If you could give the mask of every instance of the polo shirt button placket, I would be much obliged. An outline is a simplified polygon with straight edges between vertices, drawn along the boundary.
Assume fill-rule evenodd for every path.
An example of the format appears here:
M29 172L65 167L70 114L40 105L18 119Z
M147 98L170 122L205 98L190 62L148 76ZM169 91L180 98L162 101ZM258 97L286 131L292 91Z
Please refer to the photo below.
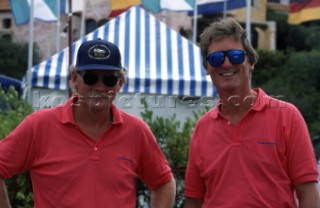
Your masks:
M96 145L95 147L94 145L93 150L91 154L91 160L99 161L100 159L100 155L98 151L98 147Z

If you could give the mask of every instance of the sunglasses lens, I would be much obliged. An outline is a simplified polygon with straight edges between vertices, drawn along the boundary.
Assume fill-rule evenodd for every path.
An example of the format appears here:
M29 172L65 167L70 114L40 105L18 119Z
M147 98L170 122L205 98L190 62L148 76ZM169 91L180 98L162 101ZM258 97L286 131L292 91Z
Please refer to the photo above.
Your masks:
M95 82L96 84L99 78L98 75L91 73L85 73L83 76L83 80L85 84L90 85L90 86L95 84Z
M117 76L113 75L107 75L109 76L104 76L103 78L103 82L105 86L109 87L113 87L117 84L119 79L118 78Z
M98 74L94 74L94 73L87 72L87 73L80 74L82 77L85 84L90 86L94 85L99 81L97 80L102 79L105 86L108 87L113 87L118 83L119 79L120 78L115 75L106 75L100 78Z
M245 51L239 50L231 50L227 52L227 57L228 55L229 61L233 64L239 64L243 63L243 62L245 58Z
M224 61L225 57L224 53L219 51L220 52L215 52L211 54L208 55L207 59L210 65L214 67L216 67L221 66Z

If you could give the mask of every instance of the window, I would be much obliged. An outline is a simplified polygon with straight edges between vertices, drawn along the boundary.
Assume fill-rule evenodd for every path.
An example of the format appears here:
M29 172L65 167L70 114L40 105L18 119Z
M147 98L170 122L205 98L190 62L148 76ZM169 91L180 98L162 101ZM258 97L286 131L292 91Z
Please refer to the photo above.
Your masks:
M251 0L251 6L254 7L259 8L260 5L259 0Z
M109 23L109 19L108 19L102 18L104 19L100 19L98 22L98 27L99 27L107 23L108 21Z
M97 24L95 20L91 19L87 19L86 22L86 34L87 34L93 31L97 28Z
M268 0L268 3L280 3L281 0Z
M10 34L5 34L1 35L1 38L8 40L8 41L12 41L12 35Z
M2 25L3 29L10 29L12 25L12 21L11 18L4 18L2 21Z

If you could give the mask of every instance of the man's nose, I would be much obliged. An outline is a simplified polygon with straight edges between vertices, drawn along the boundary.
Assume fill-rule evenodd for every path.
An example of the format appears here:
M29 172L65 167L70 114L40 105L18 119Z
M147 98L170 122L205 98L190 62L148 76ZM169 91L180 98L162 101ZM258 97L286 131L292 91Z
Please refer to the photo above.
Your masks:
M221 66L224 67L228 67L232 66L232 64L229 59L228 56L225 56L224 60Z

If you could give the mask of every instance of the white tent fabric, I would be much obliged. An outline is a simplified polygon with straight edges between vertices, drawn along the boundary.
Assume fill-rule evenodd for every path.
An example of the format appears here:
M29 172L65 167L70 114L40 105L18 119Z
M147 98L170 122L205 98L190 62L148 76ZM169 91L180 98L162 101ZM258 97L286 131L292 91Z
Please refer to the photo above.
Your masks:
M210 79L206 74L201 62L201 56L200 49L195 45L183 37L150 14L138 6L134 6L114 19L105 24L72 45L73 60L72 63L75 64L77 50L83 41L101 38L115 43L119 48L122 55L122 63L128 70L126 85L122 88L122 92L127 93L136 93L155 94L185 96L216 96L217 92ZM65 49L32 68L32 87L37 87L58 90L68 90L68 48Z

